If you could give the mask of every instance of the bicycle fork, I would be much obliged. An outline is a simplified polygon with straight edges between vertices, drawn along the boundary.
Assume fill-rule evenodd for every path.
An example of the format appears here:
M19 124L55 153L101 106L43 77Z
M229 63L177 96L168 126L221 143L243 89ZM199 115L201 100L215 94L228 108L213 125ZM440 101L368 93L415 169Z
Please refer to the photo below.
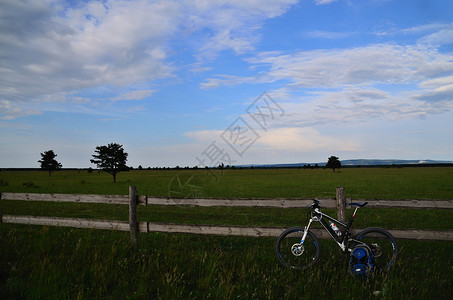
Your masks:
M291 253L295 256L301 256L304 252L305 249L303 243L304 245L304 242L308 233L309 228L313 220L310 218L308 225L304 228L304 232L300 242L298 243L293 244L291 247Z
M309 222L307 226L305 226L304 233L301 240L300 244L303 244L305 240L308 233L308 231L312 222L313 222L313 219L311 218L310 217Z

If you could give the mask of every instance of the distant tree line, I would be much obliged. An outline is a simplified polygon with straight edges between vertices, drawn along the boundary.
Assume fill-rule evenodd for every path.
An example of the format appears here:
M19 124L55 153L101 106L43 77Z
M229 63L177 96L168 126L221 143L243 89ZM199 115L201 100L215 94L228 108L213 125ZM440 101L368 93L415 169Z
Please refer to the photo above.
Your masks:
M90 162L96 165L99 169L112 175L114 184L115 183L117 174L124 171L128 171L133 168L126 165L128 154L124 150L122 145L115 143L111 143L106 146L97 146ZM56 155L53 150L49 150L41 153L41 159L38 161L41 165L41 169L48 171L50 177L53 171L56 171L62 168L62 164L55 159ZM338 157L334 156L330 156L325 167L330 168L335 172L335 169L341 168L341 163ZM226 166L222 163L216 167L219 169L236 169L237 167L228 165ZM306 169L320 168L317 163L313 166L309 164L302 167ZM191 168L187 166L183 168L177 166L173 169L179 170L180 169L191 169ZM164 169L171 169L173 168L152 168L155 170ZM143 166L139 165L137 170L143 170ZM88 170L89 173L93 172L91 167ZM197 169L200 167L196 166L192 168L193 169ZM254 168L254 165L249 168ZM245 167L238 167L241 169ZM207 165L205 168L209 168Z

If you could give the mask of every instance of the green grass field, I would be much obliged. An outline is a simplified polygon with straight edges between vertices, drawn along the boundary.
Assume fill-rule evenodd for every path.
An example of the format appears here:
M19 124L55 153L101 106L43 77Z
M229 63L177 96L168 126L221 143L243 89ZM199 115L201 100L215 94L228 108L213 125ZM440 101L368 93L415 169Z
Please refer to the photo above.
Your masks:
M453 292L452 242L400 241L400 258L396 266L390 273L367 280L357 280L348 275L346 261L340 261L338 250L332 240L322 240L320 261L309 271L301 273L282 269L274 256L275 238L224 237L158 233L140 234L136 247L130 247L128 232L4 224L0 224L0 299L277 299L447 299ZM139 194L154 196L167 196L177 175L182 182L192 177L191 183L202 188L203 196L219 198L290 198L335 197L336 186L345 186L347 197L361 199L453 199L453 168L362 168L358 169L343 169L335 174L330 170L281 169L277 170L225 170L215 178L204 170L133 171L119 174L115 185L110 175L96 172L89 174L85 171L62 171L53 173L50 178L46 172L32 171L0 171L0 192L115 194L128 194L128 185L136 185ZM305 209L200 207L138 206L139 221L173 223L252 226L287 227L305 224L307 217ZM421 229L452 230L453 210L377 209L365 208L360 210L354 227L378 226L389 229ZM10 201L0 200L0 213L123 220L128 220L128 205ZM335 216L334 209L324 211Z
M321 240L321 254L319 262L307 272L296 272L280 268L274 256L275 239L263 238L227 237L153 233L141 235L139 243L134 247L130 247L128 232L121 232L2 224L0 228L0 299L247 299L447 299L451 296L453 279L452 260L453 242L399 241L401 249L399 262L390 273L367 280L358 280L348 274L345 260L340 262L340 254L331 241Z
M94 171L90 174L86 170L76 171L65 171L53 172L51 178L45 171L0 171L0 180L6 184L0 184L0 192L68 193L101 194L127 194L129 185L137 186L138 193L143 195L164 197L168 196L170 190L175 190L175 179L179 178L182 183L188 182L197 187L201 187L202 197L221 198L324 198L335 197L336 187L341 186L345 187L347 197L359 199L449 199L453 198L453 167L406 168L344 168L334 173L329 169L258 169L228 170L150 170L123 172L118 174L117 183L112 183L112 177L106 173Z

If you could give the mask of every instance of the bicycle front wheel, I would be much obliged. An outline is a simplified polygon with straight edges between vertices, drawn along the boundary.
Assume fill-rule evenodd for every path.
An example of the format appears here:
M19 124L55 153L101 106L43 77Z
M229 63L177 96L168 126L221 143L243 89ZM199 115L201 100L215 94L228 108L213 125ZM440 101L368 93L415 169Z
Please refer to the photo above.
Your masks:
M276 255L280 264L285 267L300 270L306 269L314 264L318 258L320 249L318 240L315 234L308 230L305 240L301 241L305 230L303 227L294 227L286 230L278 237L276 244Z
M399 250L398 245L396 241L392 235L387 231L381 228L367 228L360 232L356 235L355 239L364 243L368 245L371 249L373 254L375 271L379 272L386 271L395 264L398 254Z

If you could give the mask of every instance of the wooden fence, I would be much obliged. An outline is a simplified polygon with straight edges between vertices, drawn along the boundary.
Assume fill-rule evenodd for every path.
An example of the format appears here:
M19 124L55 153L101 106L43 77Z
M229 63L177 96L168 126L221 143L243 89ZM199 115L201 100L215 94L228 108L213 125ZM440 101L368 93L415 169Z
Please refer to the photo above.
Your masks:
M287 228L255 227L223 226L167 224L146 222L138 222L137 227L137 232L145 233L152 232L182 233L199 234L237 236L262 237L277 237ZM57 226L80 228L102 229L107 230L130 231L130 225L128 221L104 220L73 218L46 217L35 216L0 215L3 223L8 223L34 225ZM427 240L440 240L453 241L453 231L412 230L388 230L396 239ZM311 230L320 238L331 238L324 229L312 228ZM136 238L131 237L131 241L136 242ZM362 229L355 229L356 233Z
M305 207L312 203L312 199L289 200L285 199L254 199L250 200L236 199L232 200L224 199L181 199L159 198L137 195L136 188L132 186L129 189L129 195L92 195L70 194L45 194L23 193L1 193L2 200L49 201L91 203L129 204L129 221L101 220L70 218L0 215L0 222L7 223L54 226L61 226L81 228L89 228L130 231L131 243L136 243L139 232L169 232L222 235L268 237L277 237L285 228L222 226L165 224L146 222L137 222L136 205L180 205L203 206L267 207L290 208ZM453 209L453 200L367 200L370 207L397 207L425 209ZM403 239L430 240L453 240L453 231L411 230L389 230L396 238ZM344 188L338 187L336 193L336 199L319 199L322 207L331 208L337 208L338 220L344 220L346 204L350 199L345 198ZM331 237L322 229L312 229L321 238ZM362 201L354 199L354 202Z
M217 206L242 207L265 207L288 208L303 208L312 203L313 199L211 199L191 199L161 198L137 195L137 205L184 205L208 207ZM101 195L79 194L48 194L26 193L1 193L1 199L10 200L43 201L68 202L118 204L129 205L129 195ZM367 207L383 207L406 208L433 209L453 209L453 200L376 200L354 199L354 202L368 201ZM327 198L325 199L318 199L322 207L329 208L337 208L337 199ZM345 198L346 204L353 200L349 198Z

